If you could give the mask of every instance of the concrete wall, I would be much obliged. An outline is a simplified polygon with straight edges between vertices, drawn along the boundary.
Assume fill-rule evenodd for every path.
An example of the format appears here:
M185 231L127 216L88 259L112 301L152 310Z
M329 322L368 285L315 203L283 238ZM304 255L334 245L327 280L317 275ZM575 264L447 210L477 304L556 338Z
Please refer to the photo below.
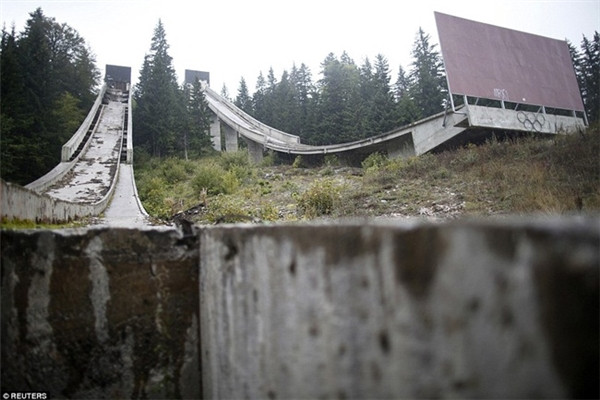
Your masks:
M598 391L598 293L599 239L598 224L570 224L486 224L422 225L413 227L352 225L206 229L202 232L200 290L204 397L208 398L430 398L441 397L502 398L569 397Z
M580 131L585 129L585 123L583 118L550 114L546 114L541 112L537 113L526 111L518 111L507 109L470 105L466 107L468 113L470 126L478 127L544 133L548 134L569 133Z
M2 256L2 360L1 379L2 391L48 391L52 398L200 398L200 380L198 318L198 245L196 237L183 239L174 231L163 232L120 229L92 229L84 230L1 232Z
M219 119L214 113L211 117L210 130L210 134L214 150L220 151L222 150L221 139L221 124Z
M76 150L88 131L95 115L98 109L102 103L102 100L107 88L105 83L101 88L101 89L92 107L84 121L78 129L69 140L62 148L61 159L62 163L68 161L72 155Z
M469 397L473 398L598 397L600 219L562 218L542 221L370 224L363 221L326 225L242 226L204 227L186 239L175 231L111 229L1 232L2 258L2 390L48 390L55 396L99 398L126 397L193 397L218 398L366 398Z
M40 194L27 188L0 180L0 217L10 220L14 219L19 220L26 220L44 222L60 223L88 216L99 215L107 206L112 190L99 202L94 204L78 203L74 203L61 200L51 197L45 194Z
M133 164L133 128L132 117L133 111L132 104L133 106L132 99L132 90L129 90L128 103L127 110L128 108L127 124L127 133L126 137L127 141L126 150L126 164Z

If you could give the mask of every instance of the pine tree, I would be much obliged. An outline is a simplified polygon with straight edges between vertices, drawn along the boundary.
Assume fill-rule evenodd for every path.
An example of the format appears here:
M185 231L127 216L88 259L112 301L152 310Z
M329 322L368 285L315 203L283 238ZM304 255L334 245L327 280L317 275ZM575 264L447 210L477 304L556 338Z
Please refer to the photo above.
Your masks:
M364 61L360 68L359 77L360 75L359 83L359 87L361 102L359 109L357 111L359 114L359 126L358 130L363 138L374 132L373 121L373 117L372 113L374 112L373 101L375 96L376 88L373 73L373 68L368 56Z
M194 82L186 88L186 93L187 105L186 109L187 113L187 123L185 139L187 146L184 156L187 160L188 154L187 147L190 151L194 156L199 156L210 152L212 147L212 141L210 135L210 117L211 113L203 91L201 82L196 78Z
M377 134L386 132L394 128L396 124L396 106L390 84L390 76L388 60L382 55L378 54L376 58L373 78L375 90L371 108L371 134Z
M319 82L320 96L318 137L315 137L316 144L327 144L347 142L358 138L357 132L360 128L360 116L357 111L360 107L359 81L360 77L358 67L345 51L338 60L332 52L326 58L321 65L323 78Z
M295 133L303 138L309 136L313 130L313 122L309 115L313 108L314 93L315 89L312 82L310 69L303 63L297 70L294 65L290 78L291 83L294 89L296 104L296 120Z
M411 95L410 89L412 85L409 76L407 76L405 71L401 65L398 72L398 77L395 86L395 94L397 106L396 118L396 126L403 126L416 121L421 118L421 114Z
M178 122L178 117L181 113L181 95L172 63L172 59L168 53L169 46L166 39L166 32L160 19L154 31L151 43L150 53L146 55L140 74L140 80L134 92L134 98L136 102L136 107L133 114L134 119L136 145L144 146L152 155L157 156L173 154L176 147L176 134Z
M50 90L52 82L52 67L49 61L51 57L47 34L50 29L50 22L43 14L42 9L38 8L31 14L22 37L19 42L20 65L26 72L24 76L24 90L23 94L28 111L31 116L30 125L24 127L28 134L47 135L47 130L45 124L50 113L49 106L54 100Z
M260 121L266 122L267 118L266 99L267 94L266 91L267 89L266 82L262 73L260 71L256 84L256 88L255 92L252 97L253 113L252 115Z
M420 27L412 51L413 60L410 78L412 84L410 90L416 105L423 117L435 114L439 112L443 111L443 103L446 96L446 85L441 58L439 54L435 49L436 45L431 45L429 36Z
M229 91L225 83L224 83L221 89L220 95L224 98L229 101L231 101L229 94Z
M238 89L238 93L234 102L235 105L243 111L251 115L253 111L252 108L252 98L250 97L247 85L245 80L242 76L240 80L240 85Z
M265 92L265 108L264 122L269 125L275 126L275 109L277 106L275 98L275 94L277 85L277 80L275 76L274 71L272 67L270 67L267 76L267 84Z
M273 93L273 125L284 131L294 134L297 134L297 130L299 113L299 107L294 85L290 78L290 74L284 69L280 80L277 84Z
M580 61L581 69L582 95L589 121L594 122L600 120L600 36L596 30L591 41L584 36L581 45L581 57Z

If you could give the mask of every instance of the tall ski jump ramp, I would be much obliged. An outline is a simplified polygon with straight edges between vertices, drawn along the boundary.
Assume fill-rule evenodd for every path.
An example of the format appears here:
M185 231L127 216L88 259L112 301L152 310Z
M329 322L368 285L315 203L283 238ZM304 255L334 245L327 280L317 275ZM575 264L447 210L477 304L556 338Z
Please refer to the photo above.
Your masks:
M130 68L107 65L105 83L102 87L88 115L78 130L62 148L61 162L53 169L45 175L24 187L3 182L2 187L2 217L43 221L66 221L83 217L104 215L104 222L112 226L140 226L146 223L147 214L139 201L133 175L132 160L133 155L132 138L131 98L129 87ZM115 80L115 74L124 76Z

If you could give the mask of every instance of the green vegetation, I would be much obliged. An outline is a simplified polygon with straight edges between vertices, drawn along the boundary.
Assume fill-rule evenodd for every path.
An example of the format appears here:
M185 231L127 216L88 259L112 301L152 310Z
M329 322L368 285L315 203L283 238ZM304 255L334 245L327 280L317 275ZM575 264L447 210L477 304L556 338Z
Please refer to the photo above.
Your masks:
M503 141L491 140L480 146L470 145L456 150L402 159L390 159L376 152L364 160L361 168L341 167L332 156L322 167L303 168L286 165L251 165L246 152L228 153L195 161L149 158L135 166L139 193L145 207L155 217L168 219L177 213L193 209L184 216L200 224L257 220L268 221L293 221L356 216L383 217L435 217L445 219L463 216L483 216L528 213L562 214L569 213L598 213L600 209L600 128L596 125L586 133L552 138L521 137Z
M17 35L14 26L10 32L3 28L0 46L0 105L2 130L0 140L0 173L4 180L21 184L26 184L41 176L52 168L60 161L61 147L77 130L94 101L100 74L96 67L93 54L76 30L47 16L39 8L31 13L23 31Z
M266 124L299 136L303 143L319 145L347 142L382 133L443 110L443 101L446 96L446 82L440 55L429 36L419 28L412 51L413 61L409 73L400 66L396 83L391 85L392 75L387 58L381 54L376 54L373 65L367 57L359 66L346 51L339 56L329 53L321 63L321 78L314 83L309 68L303 63L298 67L294 64L290 71L284 70L278 81L272 68L268 72L266 80L262 73L257 77L255 94L250 94L245 80L242 76L234 103L243 110Z
M150 154L157 157L168 157L177 156L186 159L211 153L211 140L208 133L210 126L210 115L201 84L197 79L189 84L179 87L171 58L168 52L169 46L166 39L166 32L160 19L151 40L150 52L146 54L140 74L139 82L134 87L133 96L134 100L133 123L136 133L134 137L136 147L145 149Z
M89 224L89 219L85 218L78 220L59 224L55 223L45 223L28 220L10 219L3 218L0 222L0 229L6 230L17 229L57 229L74 228L81 227L85 226Z

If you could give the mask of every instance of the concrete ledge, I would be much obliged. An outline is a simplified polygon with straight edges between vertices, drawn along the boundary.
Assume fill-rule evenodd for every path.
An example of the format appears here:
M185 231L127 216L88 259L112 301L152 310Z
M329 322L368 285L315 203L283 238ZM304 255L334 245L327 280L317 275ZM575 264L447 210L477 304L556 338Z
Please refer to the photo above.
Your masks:
M96 113L102 102L102 100L107 88L105 83L101 89L92 107L84 121L73 136L70 139L67 143L63 145L62 152L61 161L64 162L68 161L72 155L76 150L85 136L93 120Z
M467 398L598 398L600 218L581 218L527 219L479 222L377 224L361 221L323 225L229 226L205 227L185 237L176 230L87 229L54 231L0 231L2 280L1 300L2 391L50 391L52 397L99 398Z
M74 203L56 199L44 194L40 194L27 188L0 180L0 216L8 220L12 219L54 223L60 223L70 221L82 217L94 215L98 215L103 210L97 211L94 204Z
M127 131L127 135L126 158L126 164L133 164L133 129L132 116L133 112L132 107L132 91L130 89L128 99L128 108Z

